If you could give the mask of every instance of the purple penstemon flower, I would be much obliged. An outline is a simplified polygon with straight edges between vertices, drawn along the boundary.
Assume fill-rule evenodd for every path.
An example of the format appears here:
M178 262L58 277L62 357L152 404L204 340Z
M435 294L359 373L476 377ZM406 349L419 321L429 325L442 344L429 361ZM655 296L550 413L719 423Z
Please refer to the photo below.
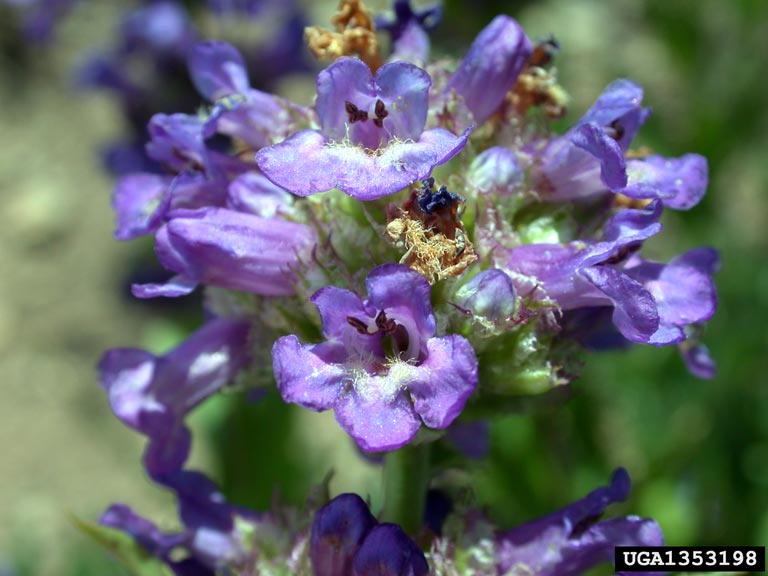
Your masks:
M145 455L146 470L155 478L163 477L179 469L188 455L191 440L189 431L184 424L185 417L194 407L228 383L249 361L249 323L235 320L217 319L206 324L179 346L167 354L159 357L141 349L119 348L107 351L101 360L99 367L101 385L106 389L113 412L125 424L147 436L149 441Z
M627 500L631 485L627 470L619 469L614 472L609 486L596 489L584 498L548 516L526 523L498 536L496 553L498 574L535 574L539 576L577 576L597 565L613 560L615 546L661 546L664 542L660 527L655 521L634 516L604 520L598 520L610 504Z
M529 244L507 251L502 267L510 272L519 285L519 292L540 291L555 302L561 310L606 306L613 306L613 324L630 341L661 346L680 342L685 339L685 326L706 321L713 315L716 307L716 295L712 277L717 267L717 253L711 249L698 249L672 260L668 265L646 262L630 255L640 247L641 243L661 230L658 220L661 210L661 201L656 201L642 210L620 210L607 224L600 242L575 241L568 244Z
M337 188L359 200L371 200L396 193L416 181L427 177L435 166L445 163L463 148L469 135L469 129L459 136L441 128L424 129L427 117L428 97L431 79L425 71L410 63L396 62L382 66L374 77L366 63L354 58L341 58L320 73L317 79L317 97L316 106L321 129L298 132L283 142L259 151L256 156L257 163L266 176L278 185L297 195L305 196Z
M170 213L168 222L156 234L156 252L161 264L177 274L164 284L133 285L132 289L135 297L150 298L159 296L176 297L189 294L201 283L262 295L277 296L293 294L298 272L301 266L312 262L311 253L317 242L316 232L308 226L275 218L266 218L222 208L203 208L196 210L180 210Z
M427 31L435 27L442 17L442 6L437 4L414 11L409 0L396 0L393 4L394 16L390 17L377 16L375 19L376 29L388 32L393 44L393 52L388 61L392 62L401 60L411 62L418 65L423 65L429 57L430 43Z
M469 342L457 335L435 337L436 325L430 302L430 288L425 278L403 265L387 264L372 270L366 281L368 298L363 300L353 292L333 287L322 288L311 299L320 312L326 341L319 344L303 344L293 335L280 338L273 347L274 373L278 388L285 400L316 411L334 409L338 422L358 443L363 450L370 452L394 450L410 442L423 424L431 428L444 429L454 421L477 385L477 359Z
M625 158L625 154L637 132L650 115L650 109L641 107L643 93L642 88L630 80L617 80L609 85L585 115L564 135L528 148L534 158L533 185L541 200L559 202L580 199L610 192L636 199L661 199L668 208L688 209L696 205L706 191L708 169L706 159L696 154L689 154L677 159L651 155L644 158Z

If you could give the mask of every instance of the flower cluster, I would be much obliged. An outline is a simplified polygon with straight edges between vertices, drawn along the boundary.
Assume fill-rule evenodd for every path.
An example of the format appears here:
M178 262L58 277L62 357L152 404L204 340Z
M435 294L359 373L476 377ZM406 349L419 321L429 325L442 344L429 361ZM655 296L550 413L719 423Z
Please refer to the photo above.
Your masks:
M180 346L161 358L136 349L109 350L100 364L101 380L117 417L149 438L144 464L153 480L177 493L185 531L167 535L123 506L112 507L101 522L131 533L144 548L185 575L187 561L206 573L227 568L255 574L274 517L229 506L202 475L184 469L191 439L183 420L190 410L233 380L244 388L277 389L283 400L313 411L333 410L339 424L365 453L401 452L453 437L470 452L481 453L482 417L501 413L510 400L570 385L577 376L584 349L624 343L679 346L693 374L711 376L715 367L697 336L716 308L716 251L696 247L664 264L642 258L643 242L660 233L663 210L688 210L700 202L707 184L707 161L696 153L669 159L630 146L648 115L640 87L627 79L611 83L566 134L553 134L550 121L563 116L568 101L552 63L558 45L551 39L534 44L514 19L499 15L480 33L460 62L430 59L426 29L434 25L440 10L414 11L405 0L395 2L394 18L372 18L358 0L343 0L332 31L307 30L311 51L335 60L317 75L315 105L306 107L252 87L244 58L232 45L219 41L196 42L188 50L190 80L210 106L208 114L157 114L150 119L146 154L167 173L142 171L125 174L115 187L116 236L123 241L151 233L159 261L170 272L166 282L132 286L138 298L180 297L203 288L208 322ZM662 543L658 525L635 517L596 521L607 505L628 497L629 477L620 469L609 485L555 514L504 532L467 516L458 535L417 541L431 551L426 556L403 530L416 537L424 516L423 501L415 500L416 525L396 526L387 502L379 524L358 496L344 494L317 510L311 528L297 524L281 554L292 573L344 574L577 574L611 558L614 545ZM385 59L377 42L376 25L391 34L392 53ZM187 559L179 563L176 548L184 548ZM418 494L427 484L408 486Z

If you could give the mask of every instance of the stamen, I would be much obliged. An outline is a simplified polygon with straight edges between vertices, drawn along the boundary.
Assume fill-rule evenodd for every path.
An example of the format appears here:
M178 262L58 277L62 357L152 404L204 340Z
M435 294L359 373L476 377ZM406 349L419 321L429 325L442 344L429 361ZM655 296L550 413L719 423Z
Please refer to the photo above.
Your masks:
M348 101L345 101L345 109L349 116L349 122L354 123L359 121L363 122L368 119L368 112L361 110L354 104Z

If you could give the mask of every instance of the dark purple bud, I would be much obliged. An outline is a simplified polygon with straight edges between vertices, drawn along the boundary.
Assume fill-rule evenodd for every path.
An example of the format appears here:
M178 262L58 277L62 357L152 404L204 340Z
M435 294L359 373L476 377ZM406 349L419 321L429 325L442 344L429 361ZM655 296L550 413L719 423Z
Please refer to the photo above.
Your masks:
M377 526L371 530L356 555L354 561L352 576L427 576L430 569L423 553L418 547L403 531L400 527L394 524L383 523Z
M351 576L354 557L365 537L377 523L364 501L355 494L342 494L318 510L312 524L310 542L310 555L314 576Z

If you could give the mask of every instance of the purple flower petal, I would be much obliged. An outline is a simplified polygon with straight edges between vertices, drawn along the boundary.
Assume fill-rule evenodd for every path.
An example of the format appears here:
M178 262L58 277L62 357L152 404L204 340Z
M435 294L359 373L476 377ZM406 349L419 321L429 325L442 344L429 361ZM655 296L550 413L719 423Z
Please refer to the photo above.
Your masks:
M580 274L586 278L610 299L614 306L613 317L614 324L624 337L631 341L641 343L650 343L655 332L659 329L660 321L656 302L651 294L642 284L613 268L606 266L596 266L581 270Z
M115 237L120 240L129 240L153 232L159 227L170 204L170 197L168 190L170 183L170 177L146 173L128 174L120 179L115 186L112 204L116 214L117 222Z
M99 523L104 526L120 530L129 534L150 554L157 557L164 557L175 547L184 543L187 537L184 533L174 534L164 533L152 522L135 513L132 508L124 504L113 504L100 516Z
M627 167L629 179L627 188L621 193L634 198L662 198L665 206L676 210L687 210L698 204L705 194L708 182L708 166L705 158L696 154L687 154L679 158L666 158L659 156L650 156L642 160L629 160Z
M161 476L181 467L188 453L190 438L183 422L186 414L202 401L225 385L248 361L248 334L251 326L246 322L218 319L205 325L179 346L164 356L158 357L140 349L112 349L105 353L99 365L100 382L108 393L111 407L116 416L124 423L149 437L150 441L145 461L151 474Z
M237 49L228 43L216 40L211 40L195 44L190 51L188 57L188 62L191 79L199 93L210 101L214 101L225 96L233 94L245 94L249 88L249 81L243 58Z
M435 128L424 132L417 142L393 142L375 154L368 154L361 147L327 143L322 133L311 130L301 131L282 143L258 151L256 158L257 163L266 176L277 185L297 195L306 196L337 188L357 199L367 201L396 193L413 183L428 176L434 167L448 161L463 148L469 135L469 130L458 137L443 129Z
M310 556L314 576L351 576L354 558L361 544L372 528L377 524L364 501L355 494L343 494L338 496L317 511L312 523L310 541Z
M387 317L396 317L398 321L405 325L410 323L414 329L409 331L409 336L418 336L422 343L434 335L436 330L436 323L431 304L431 290L428 282L423 276L406 266L398 264L387 264L378 267L369 274L366 280L366 286L369 297L367 303L380 310L387 310Z
M688 325L707 321L713 316L717 306L717 296L712 274L717 265L718 257L717 252L710 248L699 248L675 258L666 265L643 261L627 269L627 273L633 278L642 283L653 296L657 304L660 320L659 333L655 334L650 343L657 345L663 345L680 342L686 338L683 328Z
M716 372L716 365L709 352L708 348L702 344L696 344L683 349L682 355L686 366L690 373L700 378L707 379L715 378Z
M613 503L625 500L629 496L630 482L627 472L620 468L614 473L610 487L598 488L583 499L553 514L525 524L499 536L497 550L497 568L500 574L511 570L528 571L541 576L577 576L595 565L612 560L615 545L662 545L663 541L660 530L655 522L634 517L621 518L598 522L606 507Z
M601 170L601 180L609 190L623 189L627 184L626 168L622 150L616 140L611 137L599 126L593 123L586 123L577 127L571 135L571 141L578 147L591 154L600 162Z
M480 124L486 120L498 109L507 93L514 85L520 72L532 54L532 44L516 21L508 16L500 15L480 32L457 69L448 81L444 92L448 94L452 90L462 96L466 105L472 113L476 122Z
M316 345L302 345L295 335L282 337L275 342L272 352L274 376L279 390L284 401L297 404L311 410L320 411L331 409L342 392L343 386L348 377L344 365L332 362L345 360L343 348L334 349L333 345L324 344Z
M131 289L132 294L137 298L146 299L160 297L171 297L169 298L182 297L190 294L198 287L199 282L183 274L179 274L174 276L164 283L160 284L153 283L147 284L132 284Z
M423 553L415 543L404 533L400 527L394 524L383 523L373 528L368 534L354 559L353 576L426 576L429 572L429 566Z
M207 162L207 151L205 146L203 132L204 122L200 117L181 114L155 114L148 125L148 129L151 139L146 145L147 154L153 159L176 172L181 172L192 169L203 169Z
M395 137L400 140L418 140L423 131L426 121L428 109L428 94L432 83L428 73L419 67L406 62L396 62L385 65L378 70L375 79L377 90L377 95L385 104L389 114L383 121L384 129L389 133L389 137Z
M576 127L589 123L593 123L601 127L614 127L619 126L616 139L622 150L626 150L639 129L651 113L649 108L641 108L643 96L643 89L631 80L621 79L613 82L606 88L594 104L578 122Z
M227 194L227 207L237 211L249 213L264 218L273 218L281 214L289 212L293 197L290 193L272 183L264 176L256 172L249 172L239 176L230 183Z
M408 385L414 408L427 426L436 429L445 429L458 417L478 383L478 363L474 350L469 342L461 336L453 335L437 338L431 338L427 344L427 359L420 365L413 368L413 380Z
M361 449L367 452L380 452L398 449L407 444L415 437L421 425L421 421L416 413L407 393L402 390L393 389L392 381L386 376L361 376L350 392L340 397L335 406L336 419L342 428L355 439Z
M484 194L493 192L501 194L510 194L523 183L525 175L514 153L509 149L495 145L478 154L472 162L468 175L468 180L479 192Z

